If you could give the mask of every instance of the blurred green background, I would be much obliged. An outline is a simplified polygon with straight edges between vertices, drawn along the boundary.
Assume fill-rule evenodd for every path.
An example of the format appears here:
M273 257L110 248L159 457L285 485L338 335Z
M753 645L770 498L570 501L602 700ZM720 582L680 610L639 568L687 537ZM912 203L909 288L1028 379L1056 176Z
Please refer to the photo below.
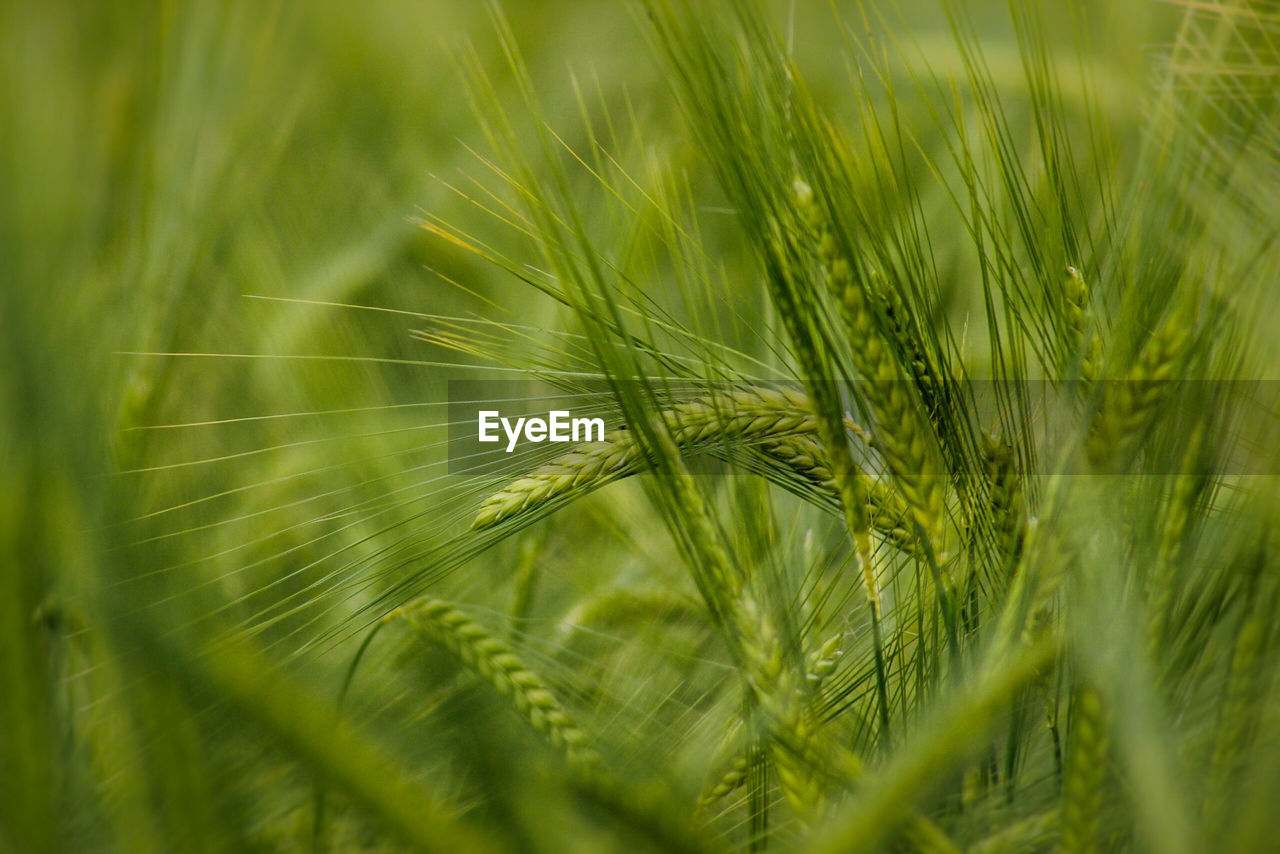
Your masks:
M473 48L515 114L525 102L505 69L487 5L469 0L339 2L0 2L0 709L0 851L308 850L310 786L267 740L254 740L203 691L188 654L218 628L251 626L266 650L327 704L337 692L352 647L294 655L395 582L370 572L427 552L464 522L448 502L450 483L424 480L441 455L441 403L459 353L411 337L438 317L510 316L539 329L563 326L565 310L422 229L415 220L427 213L535 264L528 243L482 210L486 147L457 70L456 52ZM633 110L637 132L622 154L697 176L702 168L629 5L587 0L508 0L502 6L528 61L545 116L573 148L586 146L578 95L620 117ZM544 613L552 615L603 578L676 563L658 531L609 531L609 514L587 510L588 525L548 525L536 559L507 542L452 581L453 592L507 607L506 578L526 558L556 567ZM1137 133L1139 95L1150 72L1149 47L1171 39L1172 10L1136 1L1043 6L1048 19L1083 20L1087 47L1064 39L1063 59L1088 63L1097 104L1120 148ZM773 4L818 98L843 113L853 81L827 2ZM435 740L483 744L466 703L408 710L399 677L377 678L382 664L363 672L353 717L367 725L433 715ZM944 81L962 68L947 22L932 3L883 3L873 32L911 47ZM1026 119L1018 48L1000 2L969 4L1014 129ZM381 736L410 768L458 762L452 747L388 725ZM965 320L978 302L958 249L938 244L952 319ZM730 271L750 266L730 218L710 216L704 239ZM376 848L386 841L355 820L336 831L345 848ZM1081 81L1063 77L1064 98L1084 128L1090 117ZM622 489L607 500L641 520L639 493ZM655 301L678 306L678 281L651 282ZM581 691L595 676L557 663L570 691ZM709 211L719 200L708 178L693 178ZM858 4L836 4L856 29L863 26ZM759 285L743 282L741 302L759 305ZM939 194L935 236L948 234ZM121 807L132 799L159 804L154 811ZM926 116L926 104L905 99L907 113Z

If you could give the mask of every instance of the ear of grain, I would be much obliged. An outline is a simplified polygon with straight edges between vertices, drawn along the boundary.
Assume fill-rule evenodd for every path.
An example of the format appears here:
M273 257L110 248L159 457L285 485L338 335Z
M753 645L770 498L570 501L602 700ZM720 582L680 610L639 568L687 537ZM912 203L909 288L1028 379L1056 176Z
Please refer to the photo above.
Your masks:
M686 451L796 434L811 433L816 429L815 417L807 397L795 391L751 387L675 405L659 415L677 448ZM474 530L488 528L559 498L582 494L643 469L646 464L640 447L631 431L623 429L610 432L602 442L585 444L553 460L505 486L483 502L472 524Z
M1133 366L1122 380L1107 385L1100 408L1091 424L1085 447L1088 459L1095 470L1109 471L1127 462L1149 425L1151 417L1168 393L1168 384L1181 376L1193 341L1193 328L1189 310L1175 310L1145 344Z
M1067 760L1067 772L1063 788L1061 854L1094 854L1100 850L1101 818L1106 796L1104 788L1109 751L1107 730L1102 703L1097 691L1087 685L1080 687L1072 708L1070 742Z
M1084 280L1078 269L1073 266L1067 266L1064 272L1062 293L1064 302L1068 344L1070 348L1078 347L1083 336L1088 307L1089 293Z
M1101 365L1101 339L1096 329L1091 331L1087 328L1092 311L1090 290L1079 269L1069 265L1064 272L1062 291L1066 332L1066 340L1059 366L1060 373L1065 374L1079 355L1079 374L1083 391L1087 393L1099 376Z
M864 763L860 757L819 729L812 704L798 702L800 692L780 693L775 690L761 705L772 715L774 726L770 742L772 756L784 797L802 820L813 817L827 801L823 777L849 786L856 785L864 776ZM959 854L960 849L933 821L913 810L903 824L902 837L918 854ZM842 634L830 637L807 657L806 677L809 697L813 696L838 663L844 638ZM700 807L704 810L742 784L749 770L749 759L745 754L699 798Z
M989 487L989 516L991 520L996 554L1003 560L1016 560L1021 544L1024 515L1022 481L1016 469L1016 458L1012 444L1000 440L985 431L982 435L982 460Z
M732 764L719 779L700 794L696 806L696 812L701 814L706 812L720 801L744 785L748 776L750 760L747 752L742 752L737 756Z
M810 693L816 693L820 690L824 683L835 671L843 654L844 633L840 633L832 636L807 657L806 670L806 678Z
M843 633L832 636L806 657L806 679L808 692L812 695L817 693L826 679L834 672L842 655ZM698 800L697 810L702 813L744 784L749 773L749 755L744 752L739 754L722 776L702 792Z
M823 492L834 501L839 501L835 483L822 446L809 437L798 435L776 440L769 440L754 448L760 455L777 464ZM901 551L911 553L917 551L910 509L894 491L878 481L868 478L866 483L869 524L874 531Z
M1198 426L1188 444L1188 448L1165 510L1155 564L1146 584L1147 603L1146 642L1148 657L1153 664L1157 663L1166 637L1170 612L1175 603L1177 567L1188 531L1195 503L1207 480L1198 470L1204 433Z
M825 796L806 755L813 737L812 727L807 715L803 683L785 655L774 622L751 595L741 597L733 610L734 624L744 660L744 674L753 703L763 716L780 786L791 809L802 818L813 815L823 804Z
M803 181L796 181L796 198L803 219L816 239L818 259L823 269L831 295L838 306L849 337L851 355L862 381L862 391L877 421L876 441L901 492L905 496L922 528L936 542L940 541L945 483L936 456L936 448L932 434L924 424L918 404L910 392L911 386L903 380L889 344L882 333L869 303L863 285L855 280L852 266L840 253L838 246L812 191Z
M922 346L920 332L902 296L880 272L874 270L869 276L868 286L871 293L879 302L887 333L899 354L900 361L912 380L928 418L936 423L950 413L949 389L945 377L933 358Z
M520 714L558 749L564 752L571 764L581 768L590 768L599 764L599 757L589 745L589 738L572 720L541 678L526 666L508 645L450 603L430 598L422 598L391 613L384 619L388 621L402 620L423 636L447 649L466 666L511 700Z
M1249 745L1253 742L1260 722L1270 669L1263 661L1278 596L1260 596L1254 591L1253 601L1236 634L1214 739L1206 788L1208 796L1204 805L1204 816L1210 840L1219 838L1231 819L1234 795L1239 791Z
M648 588L639 590L621 589L608 589L584 599L565 616L557 633L563 642L582 629L624 630L629 626L640 623L668 625L689 622L707 623L707 611L697 600L665 588Z

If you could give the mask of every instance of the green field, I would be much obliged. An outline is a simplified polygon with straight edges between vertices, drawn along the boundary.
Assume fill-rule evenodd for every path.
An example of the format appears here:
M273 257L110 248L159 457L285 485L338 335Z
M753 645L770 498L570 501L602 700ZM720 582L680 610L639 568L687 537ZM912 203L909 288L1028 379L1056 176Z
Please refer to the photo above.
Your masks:
M1280 793L1280 6L1273 0L830 0L564 0L0 2L0 852L810 852L1250 854L1278 850L1273 806ZM601 419L592 441L476 443L477 411Z

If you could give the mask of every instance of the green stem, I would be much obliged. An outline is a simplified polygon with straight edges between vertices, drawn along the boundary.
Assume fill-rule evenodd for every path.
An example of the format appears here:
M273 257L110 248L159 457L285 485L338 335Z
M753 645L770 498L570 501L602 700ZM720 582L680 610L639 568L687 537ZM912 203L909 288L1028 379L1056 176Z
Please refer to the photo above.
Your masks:
M885 667L883 647L883 640L878 609L874 604L870 604L873 645L873 650L880 723L882 735L882 747L887 751L891 744L889 701L887 687L887 676Z

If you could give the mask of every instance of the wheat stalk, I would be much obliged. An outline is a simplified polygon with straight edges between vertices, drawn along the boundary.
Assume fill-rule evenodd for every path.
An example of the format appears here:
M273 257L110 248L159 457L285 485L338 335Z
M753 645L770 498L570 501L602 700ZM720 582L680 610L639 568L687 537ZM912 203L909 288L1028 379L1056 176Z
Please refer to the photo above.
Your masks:
M1015 450L1011 443L1003 441L984 431L981 444L983 466L989 485L989 513L992 523L996 553L1003 559L1016 558L1021 546L1023 519L1023 494L1022 481L1017 472Z
M528 668L505 642L477 623L451 603L427 597L417 600L388 614L383 621L403 621L425 637L449 650L468 668L488 682L501 694L509 698L522 716L557 748L565 753L571 764L581 768L590 768L599 764L598 754L590 747L587 735L568 715L540 676Z

